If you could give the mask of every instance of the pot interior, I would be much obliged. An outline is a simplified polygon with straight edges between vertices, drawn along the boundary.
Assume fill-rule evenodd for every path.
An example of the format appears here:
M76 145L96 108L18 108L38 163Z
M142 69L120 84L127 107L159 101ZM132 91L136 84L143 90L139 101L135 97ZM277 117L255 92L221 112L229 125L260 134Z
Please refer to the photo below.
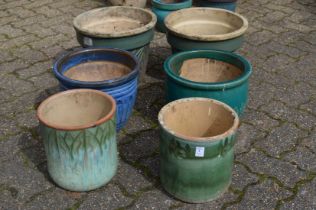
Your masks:
M176 103L172 103L162 114L162 119L165 126L169 129L177 134L191 138L211 137L223 134L233 127L235 118L231 110L218 103L212 102L209 100L189 100L181 101L181 100Z
M222 82L235 79L239 77L242 73L242 70L235 66L231 64L217 60L212 59L208 58L195 58L193 59L189 59L184 61L178 73L177 74L181 77L191 81L208 83L213 82Z
M103 35L101 34L107 35L112 34L123 33L131 31L135 29L140 28L148 24L152 21L152 17L150 13L144 11L137 8L127 7L110 7L106 8L102 8L86 12L78 16L75 20L75 25L79 30L84 31L90 34Z
M131 69L127 66L116 62L108 61L91 61L89 62L81 63L81 64L74 66L70 68L66 71L64 73L65 76L71 79L80 81L93 82L108 80L116 79L124 76L130 73Z
M94 91L67 91L49 98L43 102L39 109L38 114L40 118L45 124L52 125L56 125L59 127L64 127L83 126L87 125L92 124L105 117L110 113L113 108L113 104L110 99L101 94Z

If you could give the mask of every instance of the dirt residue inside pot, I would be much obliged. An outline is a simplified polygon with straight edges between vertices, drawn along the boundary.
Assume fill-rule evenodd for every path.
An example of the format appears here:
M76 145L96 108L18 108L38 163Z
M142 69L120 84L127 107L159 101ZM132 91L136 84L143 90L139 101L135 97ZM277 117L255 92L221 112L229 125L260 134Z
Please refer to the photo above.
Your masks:
M122 64L114 62L108 61L91 61L93 62L88 62L77 65L64 72L64 75L69 78L74 80L92 82L108 80L115 79L123 76L131 72L130 68Z
M124 32L138 28L144 25L143 24L143 23L138 20L125 17L108 17L104 19L98 19L92 20L87 24L84 26L86 29L95 33L102 34L109 34L117 32Z
M190 80L196 82L202 82L206 83L215 82L222 82L235 79L240 76L242 72L240 69L233 65L221 61L205 58L197 58L193 59L185 60L182 65L179 72L179 76L188 80Z

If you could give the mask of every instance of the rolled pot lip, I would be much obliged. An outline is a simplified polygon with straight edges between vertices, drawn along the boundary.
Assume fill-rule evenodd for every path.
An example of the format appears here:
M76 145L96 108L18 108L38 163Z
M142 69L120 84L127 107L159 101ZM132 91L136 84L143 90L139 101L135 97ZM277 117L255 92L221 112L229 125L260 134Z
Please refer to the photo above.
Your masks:
M232 52L221 51L217 50L196 50L192 51L185 51L174 54L170 56L165 60L164 65L164 70L168 77L179 83L179 84L193 88L200 89L215 90L219 90L231 88L235 87L241 84L249 78L252 72L252 67L250 63L244 58L242 56ZM171 67L171 63L175 60L185 55L190 55L199 54L202 53L206 56L199 56L195 58L207 58L214 59L206 55L215 54L221 54L230 56L235 58L239 60L243 63L244 67L242 74L238 77L232 80L228 80L221 82L197 82L183 78L176 74ZM190 59L194 59L194 57ZM226 61L221 61L224 62ZM235 64L230 64L233 65Z
M44 100L40 105L37 110L37 117L40 122L49 127L54 129L68 131L74 131L79 130L96 127L97 126L104 123L112 118L116 112L116 103L114 99L109 95L103 92L98 90L88 89L73 89L71 90L63 91L53 95ZM42 115L43 110L45 106L53 100L61 96L66 95L70 95L76 93L81 93L92 93L100 95L110 101L110 102L112 106L110 112L100 119L94 122L93 122L78 126L60 126L56 124L48 122Z
M157 18L154 13L148 10L141 8L129 6L112 6L108 7L103 7L90 10L82 13L75 17L73 21L73 26L75 30L81 33L92 37L103 38L116 38L129 36L133 36L147 31L153 28L157 22ZM116 9L123 9L138 10L145 13L149 14L151 18L150 22L147 24L138 28L126 31L121 32L109 33L100 33L92 32L88 30L82 28L79 23L80 19L84 17L84 15L88 14L92 12L100 11L102 12L108 10L114 10Z
M62 82L65 83L71 84L71 86L87 88L92 88L106 86L110 87L113 86L117 85L122 84L135 78L139 73L139 62L135 55L125 50L115 48L97 47L89 47L87 48L79 48L61 55L56 59L53 65L53 72L57 79ZM58 71L59 67L59 66L63 61L69 57L71 57L81 53L89 52L91 53L100 51L113 52L114 52L115 52L124 54L132 58L136 64L134 68L131 71L131 72L121 77L109 80L95 81L93 82L89 81L85 81L75 80L65 76L64 74Z
M192 0L183 0L183 2L175 3L165 3L160 0L152 0L152 6L159 9L167 10L171 11L185 8L190 7L192 4Z
M199 143L208 142L212 142L220 140L229 136L235 133L238 127L239 123L239 118L237 113L231 107L224 103L217 100L213 99L198 97L190 97L188 98L184 98L173 101L165 105L160 111L158 115L158 120L160 125L164 130L177 137L184 141L199 142ZM231 112L234 118L234 122L232 126L225 132L221 134L215 136L205 137L198 137L183 135L179 133L172 130L165 125L163 117L164 117L164 113L171 107L175 104L188 102L189 101L207 101L211 103L215 103L225 107L225 109Z
M180 37L186 38L190 40L205 41L222 41L235 38L244 34L248 28L248 20L244 17L238 13L223 9L215 8L199 7L196 7L192 8L188 8L176 11L171 13L165 18L164 22L168 32L172 33ZM242 26L238 29L232 32L223 34L207 35L189 35L181 32L174 28L169 19L174 16L178 15L180 13L190 12L191 13L197 11L202 11L204 10L208 10L208 12L217 11L219 11L225 13L229 13L242 20Z

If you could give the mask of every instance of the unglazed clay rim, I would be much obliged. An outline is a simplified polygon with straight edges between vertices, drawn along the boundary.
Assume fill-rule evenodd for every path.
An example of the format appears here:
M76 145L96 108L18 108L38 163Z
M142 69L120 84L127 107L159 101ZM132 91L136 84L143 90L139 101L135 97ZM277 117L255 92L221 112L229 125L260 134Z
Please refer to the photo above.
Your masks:
M210 89L215 90L222 89L226 89L230 88L235 87L245 82L249 78L252 73L252 67L248 60L247 60L238 54L230 52L214 50L196 50L192 51L185 51L177 53L168 57L165 61L163 67L164 65L164 71L167 75L167 76L180 84L184 86L188 86L193 88L202 89ZM208 55L215 54L222 54L233 57L241 62L244 66L244 68L242 74L237 77L237 78L220 82L197 82L183 78L176 74L173 70L171 66L171 62L175 59L182 56L187 54L189 55L200 54L198 53L203 53ZM215 59L207 56L199 56L199 58L208 58ZM229 62L223 61L224 62L228 63ZM230 64L233 65L235 64Z
M91 10L85 12L80 14L74 18L73 23L74 28L81 33L94 37L104 38L123 37L135 35L145 32L153 28L157 22L157 18L153 12L141 8L126 6L113 6L109 7L104 7ZM81 18L85 17L83 16L89 13L98 11L102 12L105 11L113 9L111 10L120 9L124 9L129 10L127 9L137 10L140 12L146 13L150 15L151 19L149 23L141 27L127 31L122 32L110 33L96 33L92 31L81 28L79 23Z
M90 89L72 89L74 90L69 90L58 93L51 96L44 100L40 105L37 110L37 117L41 123L42 123L47 126L55 129L60 130L72 131L85 129L94 127L104 123L105 122L111 119L116 112L116 104L113 98L109 95L101 91ZM110 102L112 106L110 111L105 116L98 120L94 122L87 124L79 126L60 126L53 123L50 123L46 121L44 117L42 117L42 110L46 104L58 97L64 95L72 94L78 92L88 92L100 95L110 101Z
M171 13L166 17L164 21L165 25L169 32L170 32L179 36L180 37L186 38L191 40L206 41L219 41L231 39L235 38L244 34L246 31L248 27L248 22L246 18L239 14L228 10L215 8L196 7L194 8L188 8L176 11ZM203 10L208 10L208 12L219 11L225 13L229 13L242 20L242 26L236 30L232 32L224 34L210 35L190 35L183 33L180 31L174 28L172 24L168 22L170 18L179 14L180 13L190 13L199 12Z
M184 141L203 142L217 141L226 137L234 134L236 131L238 127L239 123L239 118L236 112L229 106L217 100L206 98L196 97L193 97L189 98L185 98L176 100L169 103L163 107L160 111L158 115L158 119L159 123L164 130L175 136L184 140ZM172 130L165 125L164 120L163 118L166 111L175 104L188 102L189 101L207 101L211 103L215 103L220 105L224 107L227 111L230 111L234 118L234 122L232 126L224 133L215 136L207 137L198 137L183 135Z

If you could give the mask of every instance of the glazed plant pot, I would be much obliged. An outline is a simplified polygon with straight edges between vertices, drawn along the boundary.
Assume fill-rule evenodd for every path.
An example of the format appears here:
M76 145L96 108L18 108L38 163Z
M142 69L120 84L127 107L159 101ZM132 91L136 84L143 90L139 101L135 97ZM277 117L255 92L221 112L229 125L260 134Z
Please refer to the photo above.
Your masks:
M92 47L90 46L117 48L129 51L136 55L140 62L140 68L144 73L147 67L149 52L149 44L153 38L154 34L154 29L157 19L155 15L150 11L141 8L122 6L115 6L111 7L107 7L94 9L81 14L75 18L73 24L76 31L78 42L84 47Z
M77 49L62 55L55 60L53 67L53 71L60 84L60 88L64 90L78 88L87 88L96 89L107 93L115 99L117 106L117 130L119 131L126 123L132 111L136 99L139 67L136 57L130 53L126 51L118 49L102 48L83 48L81 49Z
M248 21L242 16L236 13L226 10L214 8L198 8L189 8L176 11L168 15L165 19L165 25L167 29L167 39L169 44L171 45L174 52L180 51L197 50L202 49L207 50L212 49L212 50L235 51L241 47L244 39L243 35L246 31L248 27Z
M144 8L146 6L147 0L109 0L110 3L114 6L130 6Z
M157 16L157 20L156 29L161 32L166 34L166 30L167 30L164 24L164 20L167 15L174 11L185 8L188 8L192 6L192 0L152 0L152 9L153 13Z
M240 115L242 114L247 103L248 97L248 88L249 84L248 79L252 72L251 64L243 57L234 53L221 51L207 50L199 50L197 51L187 51L175 54L169 57L164 64L164 70L167 76L166 83L166 89L167 101L171 101L183 98L192 97L202 97L215 99L223 102L227 104L235 110Z
M235 135L239 121L238 117L234 110L225 104L215 100L203 98L188 98L174 101L163 107L159 113L159 121L161 129L160 152L160 178L162 185L166 191L175 197L186 202L197 203L210 201L215 199L225 192L231 183Z
M56 184L63 188L73 191L87 191L95 189L104 185L109 182L116 172L117 168L117 151L115 121L115 111L116 107L115 102L112 97L100 91L88 89L79 89L62 92L54 95L42 102L37 111L37 116L40 122L40 132L43 139L47 158L48 170L49 174Z
M218 8L223 9L229 10L234 12L236 9L236 1L232 2L214 2L207 0L199 0L199 6L204 7Z

